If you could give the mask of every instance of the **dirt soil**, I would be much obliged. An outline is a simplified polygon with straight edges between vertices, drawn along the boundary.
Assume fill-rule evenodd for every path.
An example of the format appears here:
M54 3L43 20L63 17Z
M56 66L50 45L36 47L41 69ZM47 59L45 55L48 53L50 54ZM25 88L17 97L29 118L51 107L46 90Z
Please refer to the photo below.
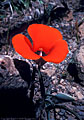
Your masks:
M41 69L42 74L44 82L44 85L46 89L46 92L49 91L54 95L58 93L64 93L68 94L72 96L77 100L73 102L71 102L63 103L63 105L67 106L77 113L82 120L84 119L84 81L81 82L77 75L78 75L78 72L76 67L75 66L77 61L74 60L74 56L75 52L79 49L80 45L83 41L84 44L84 11L80 10L81 9L75 10L77 9L72 6L71 0L67 3L68 6L70 11L58 19L57 18L51 19L50 23L49 21L45 22L46 20L42 16L44 13L44 7L42 3L41 3L37 0L36 2L32 2L32 7L27 10L25 10L23 15L21 16L15 12L14 11L13 16L11 16L9 22L7 18L2 21L0 21L0 65L1 65L1 61L3 61L4 57L9 56L12 60L13 61L9 63L12 68L11 70L7 69L9 68L8 61L5 65L5 68L1 68L1 66L0 67L0 99L1 99L0 103L1 107L0 112L4 107L6 113L7 112L6 107L8 103L9 106L11 105L15 109L13 102L18 105L17 113L19 110L19 115L23 114L25 115L21 116L24 120L28 119L29 116L31 120L33 115L35 117L34 111L27 109L27 105L33 108L34 110L34 105L41 97L39 83L35 83L35 92L33 100L33 104L32 102L30 106L27 102L26 94L28 96L29 93L28 88L28 80L31 76L29 75L25 69L27 69L30 75L32 72L32 64L34 64L35 63L31 60L24 59L24 58L15 52L12 46L11 42L11 38L16 34L21 33L27 36L28 36L27 29L30 24L35 23L42 23L53 27L58 29L62 34L63 35L63 39L67 41L69 50L69 52L65 60L59 64L56 64L48 62L43 65ZM63 109L56 109L56 120L76 120L74 116L70 113ZM9 113L5 114L3 109L0 116L2 120L13 120L15 116L11 116ZM49 3L53 5L64 6L57 0L45 0L45 3L47 7ZM50 115L51 116L51 120L54 120L54 115L52 109ZM36 72L36 79L38 82L38 75ZM27 111L33 113L27 115ZM20 113L20 109L25 109L23 110ZM14 114L14 110L10 113ZM46 116L44 116L44 120L46 120ZM2 99L7 99L8 102L4 100ZM20 118L19 119L17 114L16 116L19 120ZM13 101L12 103L10 104L10 101ZM9 18L10 14L10 12L8 16ZM8 35L10 37L7 37L7 33ZM19 103L20 99L22 101ZM10 108L9 112L11 110L11 106ZM24 105L23 101L25 101ZM17 97L17 99L14 98ZM9 34L8 32L9 29ZM6 43L8 42L9 44ZM24 70L19 70L22 69ZM13 99L10 98L12 97ZM27 118L24 117L26 116Z

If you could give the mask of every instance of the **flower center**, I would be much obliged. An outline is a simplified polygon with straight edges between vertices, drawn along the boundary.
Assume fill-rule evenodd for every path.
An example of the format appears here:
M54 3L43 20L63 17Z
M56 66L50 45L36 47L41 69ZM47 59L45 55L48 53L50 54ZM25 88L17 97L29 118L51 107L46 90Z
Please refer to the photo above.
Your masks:
M45 51L44 53L43 48L39 48L35 53L39 55L40 56L46 56Z
M43 51L43 48L39 48L39 51Z
M43 48L39 48L40 53L39 54L41 57L43 54Z

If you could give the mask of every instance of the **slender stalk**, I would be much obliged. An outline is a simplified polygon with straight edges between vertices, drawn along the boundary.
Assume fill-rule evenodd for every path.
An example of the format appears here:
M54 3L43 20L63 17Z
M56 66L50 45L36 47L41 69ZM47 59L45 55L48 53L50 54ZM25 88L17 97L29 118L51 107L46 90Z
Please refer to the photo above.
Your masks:
M30 94L30 98L32 102L34 94L35 84L34 86L35 77L36 67L34 63L33 68L33 70L31 82L32 85L30 89L31 90Z
M78 27L82 24L84 23L84 16L81 21L78 23Z
M12 15L13 17L13 8L10 2L9 3L9 4Z
M50 120L50 111L47 111L47 120Z
M40 70L40 66L38 66L39 74L39 79L40 85L41 95L43 99L45 96L45 90L43 80Z
M56 120L56 113L55 108L53 109L54 113L54 120Z

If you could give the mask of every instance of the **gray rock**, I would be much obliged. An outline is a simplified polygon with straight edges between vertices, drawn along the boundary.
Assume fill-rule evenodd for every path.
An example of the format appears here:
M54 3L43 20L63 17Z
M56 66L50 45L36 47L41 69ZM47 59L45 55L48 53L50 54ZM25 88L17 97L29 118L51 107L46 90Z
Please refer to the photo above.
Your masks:
M82 111L84 111L84 106L77 106L77 110L78 109Z
M39 18L41 13L39 12L41 11L37 8L35 9L34 18Z
M16 75L20 74L19 73L15 67L14 63L13 62L12 58L6 55L0 55L0 70L1 68L0 73L4 74L3 75L4 77L6 72L7 72L11 75L15 74Z
M28 86L27 82L29 81L28 78L24 77L24 76L27 76L28 77L28 75L25 75L23 76L22 74L24 74L22 70L19 72L17 68L16 70L16 67L14 63L12 58L6 55L0 55L0 89L3 88L11 88L16 89L14 88L19 88L24 87L22 88L27 88ZM18 63L20 62L18 62L17 66L20 67L20 65L23 65ZM23 66L24 68L24 65Z
M83 5L84 7L84 0L66 0L68 3L69 8L75 10L73 11L78 10L82 9Z
M74 59L76 63L76 65L78 72L78 76L81 81L83 81L84 84L84 39L83 39L79 47L75 52L73 56L74 56Z
M84 116L84 112L79 112L80 117L81 116Z

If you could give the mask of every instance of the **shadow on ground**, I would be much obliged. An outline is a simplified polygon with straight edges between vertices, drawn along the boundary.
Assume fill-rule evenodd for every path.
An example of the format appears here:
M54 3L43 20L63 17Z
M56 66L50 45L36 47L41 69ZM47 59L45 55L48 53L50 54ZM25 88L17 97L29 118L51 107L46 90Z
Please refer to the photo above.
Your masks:
M28 83L28 87L30 85L31 77L30 65L26 62L21 60L15 59L14 58L14 63L16 68L19 72L21 77L22 77L22 79Z
M35 116L35 110L34 112L35 108L34 105L32 101L31 102L29 97L28 99L27 93L28 87L24 86L21 82L18 83L18 79L17 81L16 78L12 78L14 79L12 80L9 79L8 81L8 79L4 80L3 87L0 88L0 118L25 118L23 117L30 118L34 118ZM28 84L29 85L31 78L30 72L30 68L29 64L24 61L23 61L16 59L15 58L14 62L16 69L19 71L20 75L24 81L26 81ZM9 84L11 82L12 85L12 83L15 79L15 81L13 85L15 86L10 87ZM19 84L22 84L20 85L16 85ZM9 80L11 81L9 82Z
M21 117L20 118L24 117L33 118L35 117L34 110L34 105L27 96L27 89L22 88L14 89L6 89L4 88L0 90L0 118L3 117L10 117L8 118L15 117L19 117L17 118Z

